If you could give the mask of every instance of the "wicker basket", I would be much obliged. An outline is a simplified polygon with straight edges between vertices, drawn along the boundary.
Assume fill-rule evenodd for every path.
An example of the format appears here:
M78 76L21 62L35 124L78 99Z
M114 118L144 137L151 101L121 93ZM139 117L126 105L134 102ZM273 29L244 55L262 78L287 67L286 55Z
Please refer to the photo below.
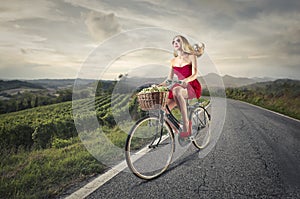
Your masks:
M167 100L168 92L152 92L150 93L143 93L137 94L138 101L141 109L145 111L152 110L160 109L160 108L165 106L167 102Z

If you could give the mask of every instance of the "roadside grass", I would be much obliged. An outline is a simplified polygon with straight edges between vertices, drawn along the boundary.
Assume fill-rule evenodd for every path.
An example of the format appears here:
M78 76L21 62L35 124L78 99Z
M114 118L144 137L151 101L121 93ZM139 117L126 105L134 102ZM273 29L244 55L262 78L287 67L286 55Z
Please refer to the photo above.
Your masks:
M300 102L300 98L296 99L292 99L280 98L282 99L273 100L275 99L269 100L262 100L258 102L253 102L253 100L248 100L249 102L254 104L265 108L283 114L297 119L300 120L300 108L299 110Z
M273 111L278 112L291 117L298 119L300 119L300 80L280 79L270 82L263 82L257 83L250 85L237 88L226 88L226 95L227 97L247 102L255 105L260 106Z
M94 157L90 153L78 137L65 140L61 139L53 139L52 148L40 150L27 151L21 148L16 152L2 151L1 155L0 170L1 168L0 189L1 198L22 198L27 199L54 198L58 196L75 184L99 174L103 173L108 167L101 163ZM127 135L120 129L116 127L113 128L103 127L104 133L107 139L115 146L122 149L124 148ZM104 160L113 162L122 158L123 152L122 154L109 144L105 143L104 144L94 143L98 146L95 150L102 156Z
M1 157L0 168L1 168L0 191L1 198L34 198L38 199L43 198L53 198L74 184L104 171L105 166L99 163L85 148L78 138L77 142L62 148L53 148L28 152L29 151L20 151L15 154L6 154Z
M290 98L282 97L275 99L270 99L258 96L254 97L249 97L227 96L229 97L238 100L244 101L261 107L280 113L297 119L300 120L300 108L299 110L300 104L300 98L296 98L292 99Z

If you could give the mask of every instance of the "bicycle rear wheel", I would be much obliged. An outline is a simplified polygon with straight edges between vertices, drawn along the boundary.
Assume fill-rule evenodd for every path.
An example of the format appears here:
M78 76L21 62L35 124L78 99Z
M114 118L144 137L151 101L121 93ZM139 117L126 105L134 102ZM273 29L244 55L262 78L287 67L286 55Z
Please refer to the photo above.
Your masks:
M196 148L201 149L205 148L208 144L210 140L210 131L209 127L210 119L206 110L207 109L205 109L201 107L198 107L194 109L191 114L192 126L192 137L191 135L192 142Z
M127 138L126 142L125 151L126 160L129 168L137 177L148 180L153 179L157 177L163 173L168 167L170 165L175 148L174 136L170 127L165 121L161 122L159 118L154 116L146 116L146 117L136 122L136 124L132 128Z

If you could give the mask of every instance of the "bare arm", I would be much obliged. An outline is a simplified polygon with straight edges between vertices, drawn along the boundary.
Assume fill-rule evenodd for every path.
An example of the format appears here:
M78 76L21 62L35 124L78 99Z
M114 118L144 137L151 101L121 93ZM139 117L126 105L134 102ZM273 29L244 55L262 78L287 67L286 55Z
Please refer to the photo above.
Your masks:
M172 67L173 63L172 65L173 61L171 61L171 63L170 70L168 75L167 80L172 80L174 76L173 65ZM167 86L166 81L163 82L158 85L164 86Z
M172 65L171 65L169 74L167 79L170 80L172 80L174 76L174 73Z
M195 55L189 55L189 59L191 60L192 64L192 75L191 75L183 80L185 83L191 82L192 81L196 79L198 74L197 67L197 60Z

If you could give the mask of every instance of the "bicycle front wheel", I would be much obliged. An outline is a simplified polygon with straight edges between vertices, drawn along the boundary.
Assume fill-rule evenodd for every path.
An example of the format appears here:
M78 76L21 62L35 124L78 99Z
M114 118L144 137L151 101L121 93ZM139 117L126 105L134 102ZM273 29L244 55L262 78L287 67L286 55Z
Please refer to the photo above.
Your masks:
M201 149L205 148L208 144L210 140L210 130L209 125L210 123L210 119L206 110L207 109L205 109L201 107L198 107L194 109L191 114L192 126L192 134L191 139L192 137L192 142L196 148Z
M129 168L137 177L148 180L153 179L157 177L163 173L168 167L170 165L175 148L174 136L170 127L164 119L162 123L159 118L154 116L146 116L146 117L136 122L132 128L127 138L126 142L125 151L126 160Z

